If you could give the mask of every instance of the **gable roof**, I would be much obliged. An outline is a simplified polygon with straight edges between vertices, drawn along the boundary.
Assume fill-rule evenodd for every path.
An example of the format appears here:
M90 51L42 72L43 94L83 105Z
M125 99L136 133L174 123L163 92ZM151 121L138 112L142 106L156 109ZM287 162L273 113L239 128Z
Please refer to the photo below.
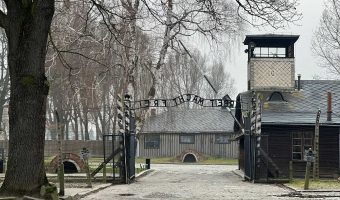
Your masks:
M285 101L268 101L270 96L274 91L258 91L262 97L262 123L267 124L302 124L311 125L315 124L316 114L319 108L321 109L320 125L340 125L340 81L330 80L301 80L301 90L287 91L282 91L281 93ZM239 103L242 110L246 110L250 108L252 94L251 90L240 94L240 99ZM327 121L327 92L332 92L332 121Z
M150 117L146 120L142 129L140 133L229 133L233 132L234 120L230 114L227 109L215 108L205 108L201 109L190 109L186 110L180 109L171 109L158 115Z

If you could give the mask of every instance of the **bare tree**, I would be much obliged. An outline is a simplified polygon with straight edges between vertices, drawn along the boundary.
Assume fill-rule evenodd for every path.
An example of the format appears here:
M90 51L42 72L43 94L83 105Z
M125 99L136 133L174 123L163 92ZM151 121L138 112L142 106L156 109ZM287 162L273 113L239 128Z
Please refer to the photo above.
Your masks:
M203 72L206 71L207 66L205 58L203 58L198 50L196 50L191 54L192 58L185 52L182 53L177 51L170 51L168 58L165 62L166 66L162 72L161 78L162 84L161 91L162 97L173 98L175 95L188 93L192 94L194 93L200 95L203 82Z
M162 76L169 49L180 49L182 45L180 41L193 35L201 35L210 40L218 41L221 36L233 38L244 28L244 22L247 21L254 25L259 25L268 24L276 28L282 27L289 22L294 22L299 19L301 15L296 10L297 0L257 1L250 0L245 1L231 0L222 1L216 0L199 1L191 0L178 1L176 0L160 1L152 0L151 1L139 0L135 1L120 1L127 12L125 13L133 13L128 15L113 13L104 8L108 5L94 1L93 2L106 17L105 23L113 35L117 36L113 27L117 28L117 20L108 20L119 18L128 24L127 26L137 27L134 25L140 25L142 31L149 33L160 46L156 46L157 49L156 53L157 57L146 62L141 62L136 54L136 45L133 41L121 42L125 48L128 46L129 52L125 58L130 58L128 62L122 60L122 64L125 69L125 77L121 84L119 91L125 92L130 75L139 67L146 67L150 72L152 80L148 94L148 98L153 98L158 95L161 90L159 86L162 80ZM138 31L131 31L134 29L128 28L131 38L137 38L135 35ZM145 112L138 117L143 120ZM133 60L133 65L129 64ZM131 85L136 85L132 82Z
M48 34L54 11L54 0L15 1L3 0L6 9L1 9L0 14L0 26L5 29L6 35L8 39L8 66L10 77L10 89L11 91L9 105L9 138L8 167L6 172L5 179L1 187L1 192L14 195L33 193L39 194L40 187L48 182L46 178L44 163L44 154L46 101L48 92L48 86L44 67Z
M315 54L321 59L321 65L328 69L332 73L339 77L340 75L340 2L335 0L331 0L326 3L320 22L319 27L315 33L314 32L314 37L312 43L312 49Z
M234 94L235 92L235 84L234 86L235 81L234 80L229 73L225 70L224 66L221 61L217 62L214 62L210 68L209 67L210 75L210 79L211 83L217 92L217 94L213 92L209 85L205 83L205 90L207 94L206 95L214 98L221 97L228 94L230 96Z
M189 0L183 1L179 1L171 0L166 3L155 1L147 2L143 0L144 5L148 8L149 12L154 16L154 20L158 21L161 27L165 29L163 33L162 41L162 45L159 51L159 55L153 73L159 74L155 71L159 70L164 63L169 47L173 48L176 44L180 48L182 44L178 42L183 38L194 35L202 35L209 39L218 40L218 35L223 33L232 37L236 35L243 28L243 24L237 13L237 5L231 1L217 1L213 0L209 1L193 1Z
M218 36L222 34L226 37L235 37L243 28L244 20L254 25L261 25L268 24L275 28L279 28L284 26L290 22L294 22L300 19L301 15L296 10L297 0L276 0L272 1L262 0L228 0L224 1L214 0L199 1L187 0L182 1L170 0L165 2L153 1L148 1L142 0L142 1L156 21L161 25L165 27L164 33L162 39L162 45L159 51L159 55L155 70L159 69L163 65L168 48L181 38L194 35L202 35L209 39L218 40Z
M289 23L293 23L301 19L302 15L298 12L296 8L298 5L299 0L234 0L238 5L238 12L240 17L244 20L254 26L259 26L268 25L276 29L286 27Z
M55 104L55 109L61 110L61 113L67 113L70 115L65 122L66 129L70 122L71 134L76 140L81 138L87 140L94 137L98 138L104 132L108 132L109 126L112 116L112 112L110 108L112 102L108 101L111 89L116 86L112 86L113 82L116 78L116 62L120 60L117 55L117 46L111 36L107 31L103 22L96 12L91 11L91 1L81 1L60 5L57 9L53 24L52 23L51 43L49 57L50 62L47 63L49 77L51 81L51 99L55 102L63 102L63 104ZM90 136L90 130L93 123L96 128L96 136ZM55 78L59 73L64 77L62 82ZM64 87L64 95L60 95L59 92L53 92L59 90Z

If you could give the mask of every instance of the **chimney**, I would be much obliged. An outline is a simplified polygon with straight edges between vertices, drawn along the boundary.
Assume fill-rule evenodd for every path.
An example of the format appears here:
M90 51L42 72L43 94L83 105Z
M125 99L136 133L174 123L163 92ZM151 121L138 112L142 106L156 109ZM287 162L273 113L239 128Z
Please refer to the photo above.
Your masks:
M301 74L296 75L298 76L298 79L297 86L299 92L301 88Z
M327 121L332 121L332 96L331 92L328 92L327 95Z

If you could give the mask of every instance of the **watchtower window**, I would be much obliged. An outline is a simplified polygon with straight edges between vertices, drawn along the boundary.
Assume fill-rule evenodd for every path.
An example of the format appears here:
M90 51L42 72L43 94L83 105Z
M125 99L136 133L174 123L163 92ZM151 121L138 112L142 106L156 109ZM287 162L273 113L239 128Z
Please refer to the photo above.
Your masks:
M255 47L253 51L252 57L280 57L282 58L287 57L286 54L286 48L282 47Z
M285 101L282 94L279 92L273 92L269 98L268 101Z

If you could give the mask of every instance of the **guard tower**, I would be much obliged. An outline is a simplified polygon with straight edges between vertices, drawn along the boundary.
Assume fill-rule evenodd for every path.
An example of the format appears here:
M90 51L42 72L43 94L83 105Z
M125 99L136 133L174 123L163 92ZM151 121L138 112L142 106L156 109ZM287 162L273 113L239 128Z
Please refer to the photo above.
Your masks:
M258 91L275 90L294 90L295 70L294 44L300 36L296 35L286 35L266 34L264 35L247 35L243 43L249 47L245 51L248 55L248 90Z

